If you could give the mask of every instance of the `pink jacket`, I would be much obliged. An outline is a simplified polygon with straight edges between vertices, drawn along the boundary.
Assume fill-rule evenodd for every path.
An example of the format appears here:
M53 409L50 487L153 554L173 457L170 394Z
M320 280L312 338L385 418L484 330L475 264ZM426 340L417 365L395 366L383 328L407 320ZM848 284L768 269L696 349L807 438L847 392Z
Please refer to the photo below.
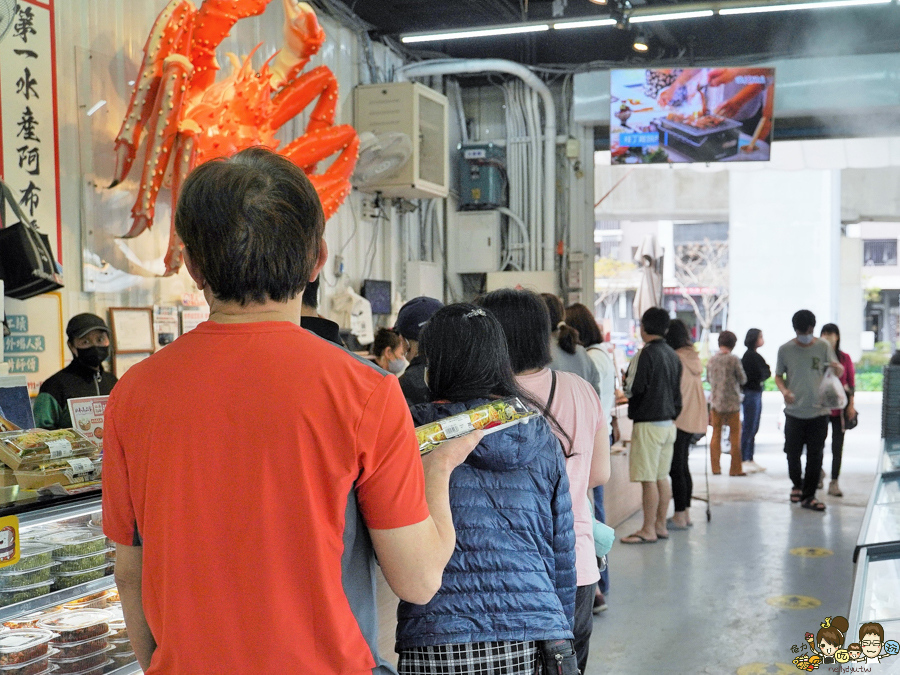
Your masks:
M696 349L692 346L686 346L675 351L682 363L681 393L683 405L681 415L675 420L676 428L689 433L706 434L708 425L708 409L702 381L703 366Z

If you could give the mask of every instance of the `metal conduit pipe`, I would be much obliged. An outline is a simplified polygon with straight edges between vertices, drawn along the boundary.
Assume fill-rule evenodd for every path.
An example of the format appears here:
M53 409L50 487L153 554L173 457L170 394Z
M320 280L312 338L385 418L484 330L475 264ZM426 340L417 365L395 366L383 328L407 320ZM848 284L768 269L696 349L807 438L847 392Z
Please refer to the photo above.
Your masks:
M490 72L501 72L518 77L541 97L545 111L543 161L544 165L543 198L542 270L552 270L554 266L554 247L556 202L555 198L556 176L556 113L554 100L548 87L530 70L521 64L501 59L453 59L428 61L406 65L399 68L396 73L400 79L418 77L459 74L470 74Z

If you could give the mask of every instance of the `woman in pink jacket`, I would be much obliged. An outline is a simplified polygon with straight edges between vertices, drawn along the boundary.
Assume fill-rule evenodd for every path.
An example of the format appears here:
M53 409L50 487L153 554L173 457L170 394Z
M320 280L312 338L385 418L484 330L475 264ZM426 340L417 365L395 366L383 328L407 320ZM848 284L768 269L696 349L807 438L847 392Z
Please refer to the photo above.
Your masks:
M687 328L683 321L677 319L672 321L666 336L666 341L676 352L682 364L681 390L683 405L681 413L675 422L677 432L670 474L675 513L667 522L667 530L685 530L692 525L689 510L692 493L692 480L688 464L689 448L694 435L706 435L708 424L708 409L702 381L703 366L691 339Z

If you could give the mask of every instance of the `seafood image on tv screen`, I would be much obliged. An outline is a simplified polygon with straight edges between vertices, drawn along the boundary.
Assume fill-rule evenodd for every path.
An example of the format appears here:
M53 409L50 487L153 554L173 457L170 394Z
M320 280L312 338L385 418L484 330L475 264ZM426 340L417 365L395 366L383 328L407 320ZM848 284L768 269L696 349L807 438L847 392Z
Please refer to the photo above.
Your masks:
M775 71L771 68L673 68L615 70L611 71L610 149L613 164L673 163L740 161L769 161L773 132Z

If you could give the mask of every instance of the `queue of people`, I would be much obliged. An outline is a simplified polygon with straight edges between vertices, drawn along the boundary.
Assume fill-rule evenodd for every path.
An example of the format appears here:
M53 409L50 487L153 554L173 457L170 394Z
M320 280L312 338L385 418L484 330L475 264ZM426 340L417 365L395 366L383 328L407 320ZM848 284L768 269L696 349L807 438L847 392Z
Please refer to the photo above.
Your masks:
M316 280L328 257L321 204L303 171L275 153L256 148L198 166L184 182L175 217L188 271L210 304L210 320L130 369L112 389L106 413L103 504L105 533L117 546L116 578L131 642L141 666L147 673L290 672L313 659L315 672L388 675L394 671L378 650L374 573L376 556L384 578L400 600L396 638L400 675L476 672L533 675L541 662L586 671L593 617L610 583L601 575L593 519L604 520L602 487L609 478L617 370L588 308L524 290L495 290L469 305L418 297L402 308L394 327L375 334L374 364L343 349L331 326L317 314ZM751 355L754 371L732 354L737 336L724 332L705 376L713 391L709 418L703 390L702 365L684 324L655 307L640 317L644 346L633 358L621 385L633 424L629 479L642 484L642 527L620 541L648 545L691 527L689 448L709 425L731 427L731 476L746 475L760 404L751 403L742 442L741 393L760 389L768 366ZM827 368L854 386L835 326L825 326L823 340L812 337L816 317L800 311L793 319L797 337L779 350L775 380L787 403L786 443L794 500L806 509L824 510L815 497L827 427L846 429L853 411L817 408L814 394ZM445 442L421 457L414 428L511 395L542 415L488 436L477 431ZM83 314L69 322L69 345L86 381L100 387L109 332L101 318ZM234 550L235 523L253 523L240 531L241 551ZM831 472L835 489L840 469L840 443ZM762 345L758 330L744 344ZM805 445L808 463L802 476L800 458ZM200 562L204 574L186 574Z

